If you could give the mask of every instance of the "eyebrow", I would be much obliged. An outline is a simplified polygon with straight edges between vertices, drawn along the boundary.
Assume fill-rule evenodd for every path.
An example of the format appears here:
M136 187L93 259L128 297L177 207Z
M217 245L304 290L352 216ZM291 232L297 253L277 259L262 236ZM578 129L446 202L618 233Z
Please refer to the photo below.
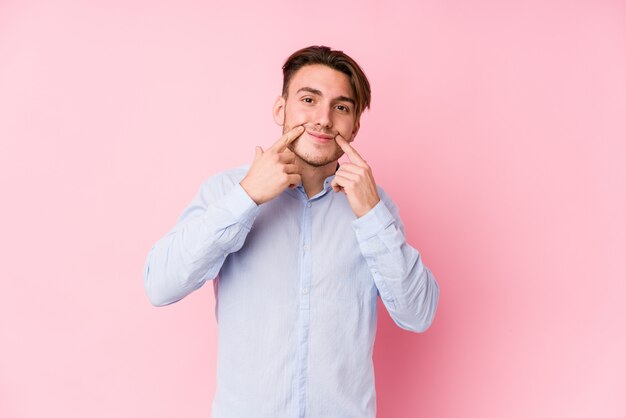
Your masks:
M302 87L295 93L298 94L301 92L308 92L316 95L323 96L322 92L320 90L309 87ZM355 105L355 100L349 97L345 96L339 96L334 99L334 100L339 101L343 101L351 103L353 105Z

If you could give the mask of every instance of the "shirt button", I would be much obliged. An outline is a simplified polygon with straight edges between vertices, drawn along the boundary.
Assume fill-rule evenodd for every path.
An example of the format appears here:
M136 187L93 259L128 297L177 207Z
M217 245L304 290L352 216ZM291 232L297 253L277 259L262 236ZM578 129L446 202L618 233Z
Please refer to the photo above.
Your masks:
M309 202L308 204L307 202L307 207L309 207L309 209L312 205L313 204Z
M308 288L303 288L302 291L302 293L306 295L307 293L308 295Z
M308 247L305 243L305 245L303 245L303 249L305 252L308 248Z

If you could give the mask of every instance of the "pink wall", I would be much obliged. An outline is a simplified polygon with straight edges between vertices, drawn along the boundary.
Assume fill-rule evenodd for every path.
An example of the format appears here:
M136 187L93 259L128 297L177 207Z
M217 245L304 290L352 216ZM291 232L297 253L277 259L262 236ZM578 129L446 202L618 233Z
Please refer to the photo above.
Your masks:
M150 245L168 230L208 174L251 160L255 145L270 145L280 133L271 118L271 105L280 88L280 64L295 48L324 43L348 52L361 62L373 84L373 106L363 119L356 145L373 167L377 179L399 203L411 240L438 278L442 292L438 315L430 331L419 336L401 330L381 311L375 357L380 418L417 417L626 417L626 273L626 4L622 1L500 1L330 2L282 2L116 1L0 1L0 255L0 416L10 418L61 417L208 417L214 386L216 330L212 289L209 285L170 308L152 308L143 292L142 265Z

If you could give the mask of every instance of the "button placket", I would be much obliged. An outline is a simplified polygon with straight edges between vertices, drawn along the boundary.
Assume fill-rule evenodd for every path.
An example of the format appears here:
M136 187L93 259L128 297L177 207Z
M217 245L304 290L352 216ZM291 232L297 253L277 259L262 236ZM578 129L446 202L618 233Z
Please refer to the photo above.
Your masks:
M299 337L298 360L298 391L299 417L305 416L306 410L308 368L307 363L309 347L310 305L310 287L312 271L312 255L310 250L312 230L312 216L311 209L312 205L310 201L305 201L302 220L301 239L302 251L300 257L300 277L299 318Z

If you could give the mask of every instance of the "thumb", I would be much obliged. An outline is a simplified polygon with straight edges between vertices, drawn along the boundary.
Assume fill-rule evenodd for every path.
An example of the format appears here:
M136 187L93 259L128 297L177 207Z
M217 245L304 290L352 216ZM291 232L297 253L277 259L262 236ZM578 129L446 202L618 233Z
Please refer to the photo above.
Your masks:
M260 146L256 146L255 150L255 154L254 161L257 161L263 154L264 153L262 148Z

